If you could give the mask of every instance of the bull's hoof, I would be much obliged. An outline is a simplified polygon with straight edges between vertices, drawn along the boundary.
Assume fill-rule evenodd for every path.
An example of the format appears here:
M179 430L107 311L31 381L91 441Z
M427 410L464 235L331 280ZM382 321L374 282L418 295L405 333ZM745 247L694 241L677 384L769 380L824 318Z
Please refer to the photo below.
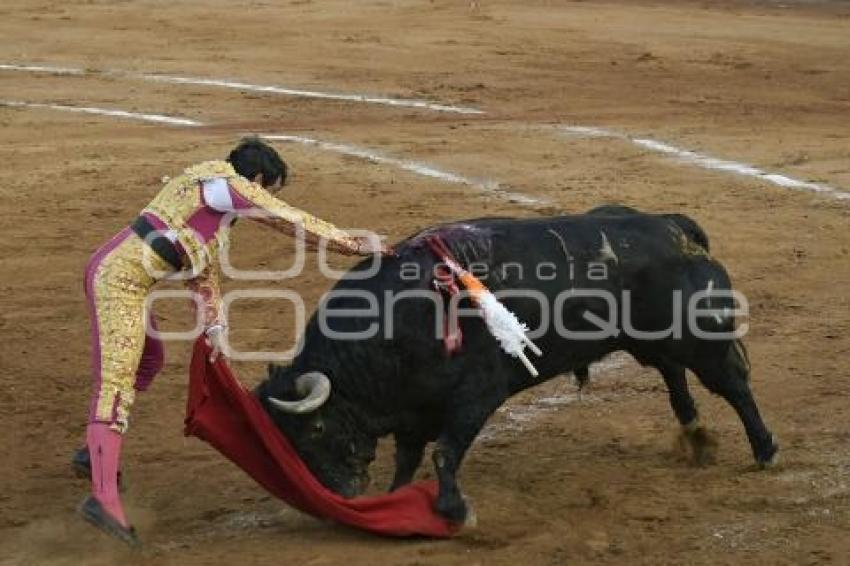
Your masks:
M694 425L690 426L683 426L678 436L677 443L679 451L685 458L689 462L694 465L701 466L707 466L715 463L719 443L716 434L701 425Z
M773 468L778 464L779 458L779 445L775 436L771 434L770 443L770 448L763 454L758 456L756 460L759 467L761 470Z
M462 524L466 524L470 515L474 517L474 512L470 513L470 509L463 498L459 496L454 498L438 499L436 506L437 512L445 519L453 523Z

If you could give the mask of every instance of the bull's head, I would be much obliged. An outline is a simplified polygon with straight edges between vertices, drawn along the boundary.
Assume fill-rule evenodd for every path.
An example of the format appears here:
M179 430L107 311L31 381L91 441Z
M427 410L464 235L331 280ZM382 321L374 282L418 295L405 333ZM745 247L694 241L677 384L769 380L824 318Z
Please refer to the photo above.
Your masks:
M376 440L365 432L358 418L356 408L333 393L331 380L321 372L299 373L290 368L269 365L269 379L259 386L256 393L276 425L292 444L315 477L327 488L345 497L353 497L362 493L369 484L368 467L374 458Z

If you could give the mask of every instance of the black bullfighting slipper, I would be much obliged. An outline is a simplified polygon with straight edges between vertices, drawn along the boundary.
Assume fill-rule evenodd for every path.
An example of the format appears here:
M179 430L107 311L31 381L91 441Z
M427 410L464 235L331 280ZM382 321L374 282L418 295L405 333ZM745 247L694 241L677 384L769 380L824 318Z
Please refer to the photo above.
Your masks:
M125 527L105 511L98 500L94 496L90 496L79 506L79 511L83 518L90 523L110 535L134 548L140 547L141 543L133 527Z
M91 463L89 449L85 446L74 452L72 459L72 467L77 477L91 480ZM125 488L121 470L118 473L118 483L119 491L123 492Z

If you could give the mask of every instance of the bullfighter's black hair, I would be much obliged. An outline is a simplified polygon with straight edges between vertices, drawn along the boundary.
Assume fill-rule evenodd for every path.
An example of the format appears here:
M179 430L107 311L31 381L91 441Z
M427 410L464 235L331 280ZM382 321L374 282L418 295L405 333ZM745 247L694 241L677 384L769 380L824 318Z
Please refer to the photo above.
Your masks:
M238 174L252 181L258 174L262 174L263 186L272 186L279 178L282 185L286 183L288 167L276 150L257 137L246 137L241 140L238 146L231 151L227 160L234 168Z

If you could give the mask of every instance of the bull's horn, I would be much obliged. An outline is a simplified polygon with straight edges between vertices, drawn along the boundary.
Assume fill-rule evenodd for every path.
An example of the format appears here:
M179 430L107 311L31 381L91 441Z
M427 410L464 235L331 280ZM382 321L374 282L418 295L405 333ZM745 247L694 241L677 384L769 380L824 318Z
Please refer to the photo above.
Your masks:
M310 372L296 377L295 384L295 388L299 395L305 396L300 400L296 401L285 401L272 397L268 397L269 402L274 406L284 412L295 414L301 414L313 412L323 405L329 397L331 392L331 384L329 378L321 372Z

